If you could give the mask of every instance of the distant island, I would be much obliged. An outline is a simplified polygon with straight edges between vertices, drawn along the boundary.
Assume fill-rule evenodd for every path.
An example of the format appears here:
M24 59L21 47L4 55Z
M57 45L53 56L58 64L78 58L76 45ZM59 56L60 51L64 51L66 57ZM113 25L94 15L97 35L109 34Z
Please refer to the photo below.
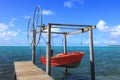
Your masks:
M110 44L112 45L108 45L111 46L120 46L120 44Z

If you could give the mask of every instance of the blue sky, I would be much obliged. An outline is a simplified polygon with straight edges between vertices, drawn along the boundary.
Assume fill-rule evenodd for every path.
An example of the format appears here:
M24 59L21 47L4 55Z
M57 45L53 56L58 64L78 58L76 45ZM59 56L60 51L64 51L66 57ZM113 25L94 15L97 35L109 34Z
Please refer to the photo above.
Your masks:
M47 25L47 23L63 23L80 24L84 24L88 25L89 24L93 25L97 25L97 26L96 30L95 28L93 33L94 37L94 45L103 45L116 44L120 44L120 9L119 11L120 8L119 3L120 5L120 0L0 0L0 45L29 45L28 41L27 40L27 35L26 35L28 19L31 16L33 16L33 14L35 7L39 5L42 8L43 12L43 23ZM73 35L68 37L67 39L68 41L68 45L88 45L89 41L88 33L84 33L84 34ZM53 38L52 43L54 45L62 45L62 39L60 38Z

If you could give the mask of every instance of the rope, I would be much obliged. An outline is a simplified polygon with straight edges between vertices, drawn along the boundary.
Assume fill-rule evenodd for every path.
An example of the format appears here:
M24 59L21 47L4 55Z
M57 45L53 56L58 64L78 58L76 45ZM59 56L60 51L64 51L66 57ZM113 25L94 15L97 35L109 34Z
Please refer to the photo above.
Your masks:
M81 46L83 44L82 40L83 42L83 32L81 35L81 44L80 42Z
M41 35L40 35L43 40L46 45L47 43L47 42L43 36Z
M40 56L40 63L42 64L41 58L42 54L41 48L42 48L40 43L40 50L39 48ZM45 43L46 45L47 43L45 39L42 35L42 33L40 36L43 40Z

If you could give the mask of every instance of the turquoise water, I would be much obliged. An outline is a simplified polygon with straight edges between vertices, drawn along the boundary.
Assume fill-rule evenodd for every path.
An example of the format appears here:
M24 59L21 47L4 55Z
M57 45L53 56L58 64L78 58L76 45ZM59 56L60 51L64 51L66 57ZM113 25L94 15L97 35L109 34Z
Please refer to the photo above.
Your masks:
M120 80L120 48L118 45L117 47L113 46L107 46L103 47L94 47L95 66L95 71L96 77L95 75L96 80ZM30 61L31 59L31 47L29 46L0 46L0 80L15 80L14 77L14 67L13 62L16 61ZM55 79L56 80L90 80L90 69L89 52L89 47L81 47L83 46L77 47L78 46L70 47L70 46L66 49L68 49L68 52L75 51L82 51L86 52L85 56L84 56L82 61L80 65L76 68L72 69L68 69L68 73L66 76L64 73L64 68L58 67L52 67L52 75ZM41 69L45 70L45 65L40 64L40 63L39 59L40 55L45 55L46 51L45 52L45 47L37 47L36 59L36 63L38 67L43 68ZM58 53L62 53L63 51L63 47L57 46L55 48L55 46L51 48L54 50L54 55Z

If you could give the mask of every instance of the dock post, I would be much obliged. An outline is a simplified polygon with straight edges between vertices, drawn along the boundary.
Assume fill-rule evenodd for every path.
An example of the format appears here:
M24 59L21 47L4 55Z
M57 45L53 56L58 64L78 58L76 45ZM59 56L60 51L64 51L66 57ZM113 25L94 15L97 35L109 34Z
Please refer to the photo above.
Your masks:
M46 73L50 75L51 75L51 61L50 57L51 59L50 53L51 55L51 24L48 24L47 35L47 45L46 58Z
M33 30L33 35L32 48L32 61L35 65L35 60L36 48L36 30Z
M66 38L66 34L64 34L64 54L67 54L67 45ZM67 67L64 68L64 73L67 74Z
M90 47L90 61L91 73L91 80L95 80L95 76L94 63L94 55L93 44L93 40L92 27L89 27L89 41L90 45L89 43Z

